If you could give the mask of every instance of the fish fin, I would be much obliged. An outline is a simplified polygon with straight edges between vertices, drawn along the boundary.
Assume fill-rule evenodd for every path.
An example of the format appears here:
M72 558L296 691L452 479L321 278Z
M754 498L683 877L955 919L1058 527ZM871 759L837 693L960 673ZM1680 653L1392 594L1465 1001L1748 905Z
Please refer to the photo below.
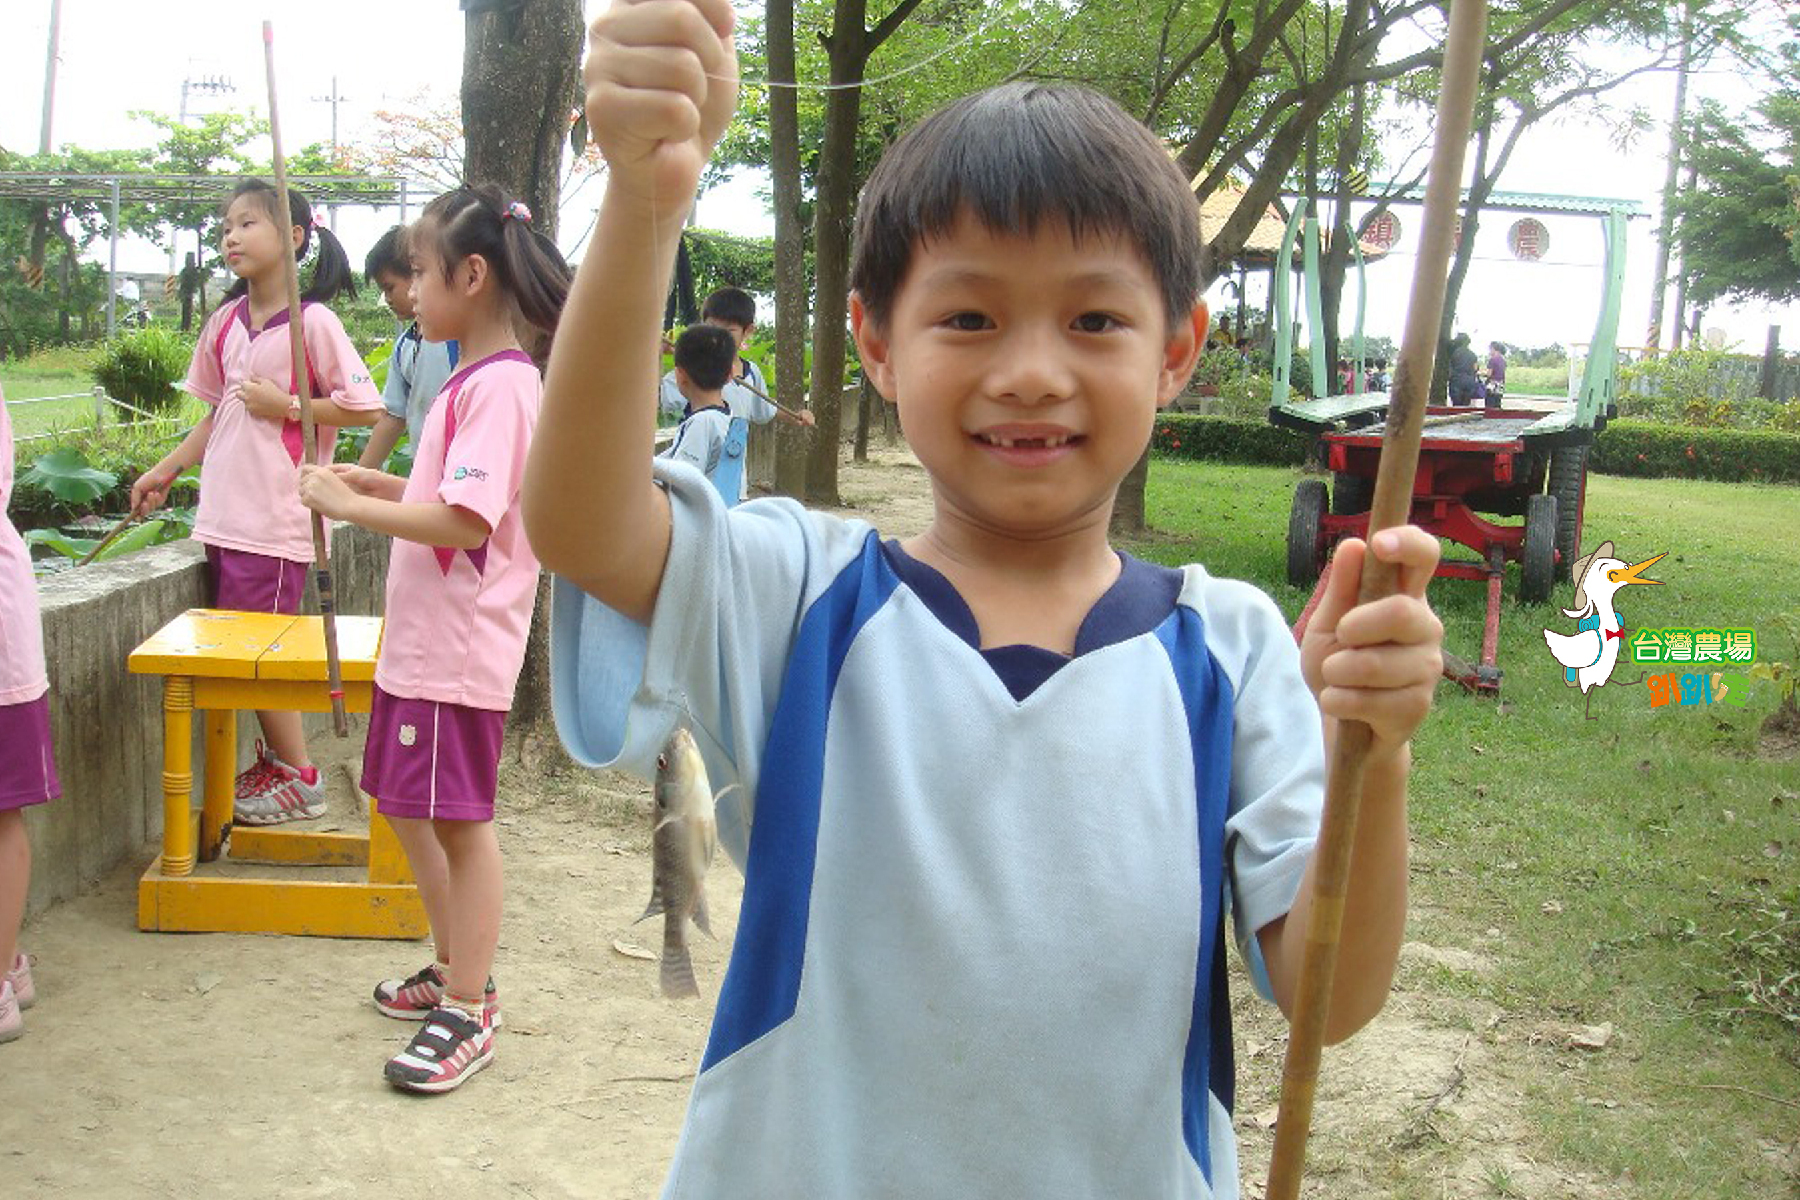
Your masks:
M659 881L653 881L653 888L652 895L648 904L642 915L632 923L639 923L653 916L663 913L666 907L665 901Z
M665 936L665 943L660 965L659 980L661 994L667 999L685 999L698 997L700 993L694 972L691 956L685 944L675 935Z
M731 783L719 789L714 793L713 800L715 807L719 800L727 794L735 790L741 790L741 783Z
M702 889L696 897L692 917L695 925L709 937L715 937L710 927L710 922L705 893Z

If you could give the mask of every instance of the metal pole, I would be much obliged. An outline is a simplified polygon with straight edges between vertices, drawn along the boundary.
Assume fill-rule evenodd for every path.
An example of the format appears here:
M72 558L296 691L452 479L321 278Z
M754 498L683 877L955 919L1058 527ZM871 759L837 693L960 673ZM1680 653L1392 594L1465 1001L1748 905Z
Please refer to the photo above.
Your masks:
M120 186L118 178L110 180L111 202L109 244L107 321L107 335L110 340L116 334L117 264L118 233L120 217Z
M46 59L44 93L41 114L40 138L38 151L41 156L51 154L55 87L59 50L61 0L52 0Z

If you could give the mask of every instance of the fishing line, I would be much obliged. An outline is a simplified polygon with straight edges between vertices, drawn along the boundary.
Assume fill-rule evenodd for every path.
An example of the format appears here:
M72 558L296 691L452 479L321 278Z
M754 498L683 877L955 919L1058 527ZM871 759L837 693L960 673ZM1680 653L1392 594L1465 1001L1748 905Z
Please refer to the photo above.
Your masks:
M739 88L789 88L799 91L823 93L877 85L893 81L922 69L933 62L958 50L992 28L998 21L991 11L986 19L973 30L920 60L887 74L843 83L825 83L774 81L738 78ZM708 78L725 81L727 77L708 74Z

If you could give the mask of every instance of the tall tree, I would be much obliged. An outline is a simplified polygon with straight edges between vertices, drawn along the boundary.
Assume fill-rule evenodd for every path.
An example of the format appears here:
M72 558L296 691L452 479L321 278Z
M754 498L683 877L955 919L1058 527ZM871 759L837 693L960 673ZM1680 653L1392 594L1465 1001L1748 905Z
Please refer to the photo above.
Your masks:
M1789 86L1767 97L1742 119L1734 118L1715 102L1706 101L1695 115L1689 161L1696 174L1696 185L1677 197L1675 241L1679 249L1690 301L1700 308L1719 300L1763 300L1777 303L1800 299L1800 88Z
M581 0L464 0L465 38L461 94L467 179L496 184L523 198L531 209L535 228L553 239L558 225L564 155L574 118L584 24Z
M805 277L805 233L803 218L794 0L768 0L766 7L768 94L768 158L772 181L775 224L776 398L786 407L797 410L804 406L805 339L809 323L808 289ZM800 428L777 422L776 490L791 496L805 495L808 461L805 435Z

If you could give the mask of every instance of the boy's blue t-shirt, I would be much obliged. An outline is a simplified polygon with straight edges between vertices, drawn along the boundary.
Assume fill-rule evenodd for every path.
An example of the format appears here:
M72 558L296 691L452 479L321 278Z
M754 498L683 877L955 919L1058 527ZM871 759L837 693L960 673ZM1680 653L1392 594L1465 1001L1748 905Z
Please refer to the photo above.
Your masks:
M412 324L396 339L389 363L389 370L382 396L385 411L394 417L405 420L410 444L416 448L420 442L425 418L434 400L454 371L458 360L457 342L428 342L423 339L416 324Z
M650 626L628 620L557 579L553 615L553 688L558 726L575 756L651 776L660 747L678 720L691 724L721 798L720 841L746 874L738 932L665 1196L1236 1196L1231 1044L1224 958L1227 913L1260 981L1253 933L1291 906L1318 828L1324 773L1320 718L1279 610L1250 585L1123 560L1120 580L1086 618L1072 659L1031 648L978 649L973 618L947 581L862 525L770 498L731 508L687 465L656 463L674 507L671 552Z

